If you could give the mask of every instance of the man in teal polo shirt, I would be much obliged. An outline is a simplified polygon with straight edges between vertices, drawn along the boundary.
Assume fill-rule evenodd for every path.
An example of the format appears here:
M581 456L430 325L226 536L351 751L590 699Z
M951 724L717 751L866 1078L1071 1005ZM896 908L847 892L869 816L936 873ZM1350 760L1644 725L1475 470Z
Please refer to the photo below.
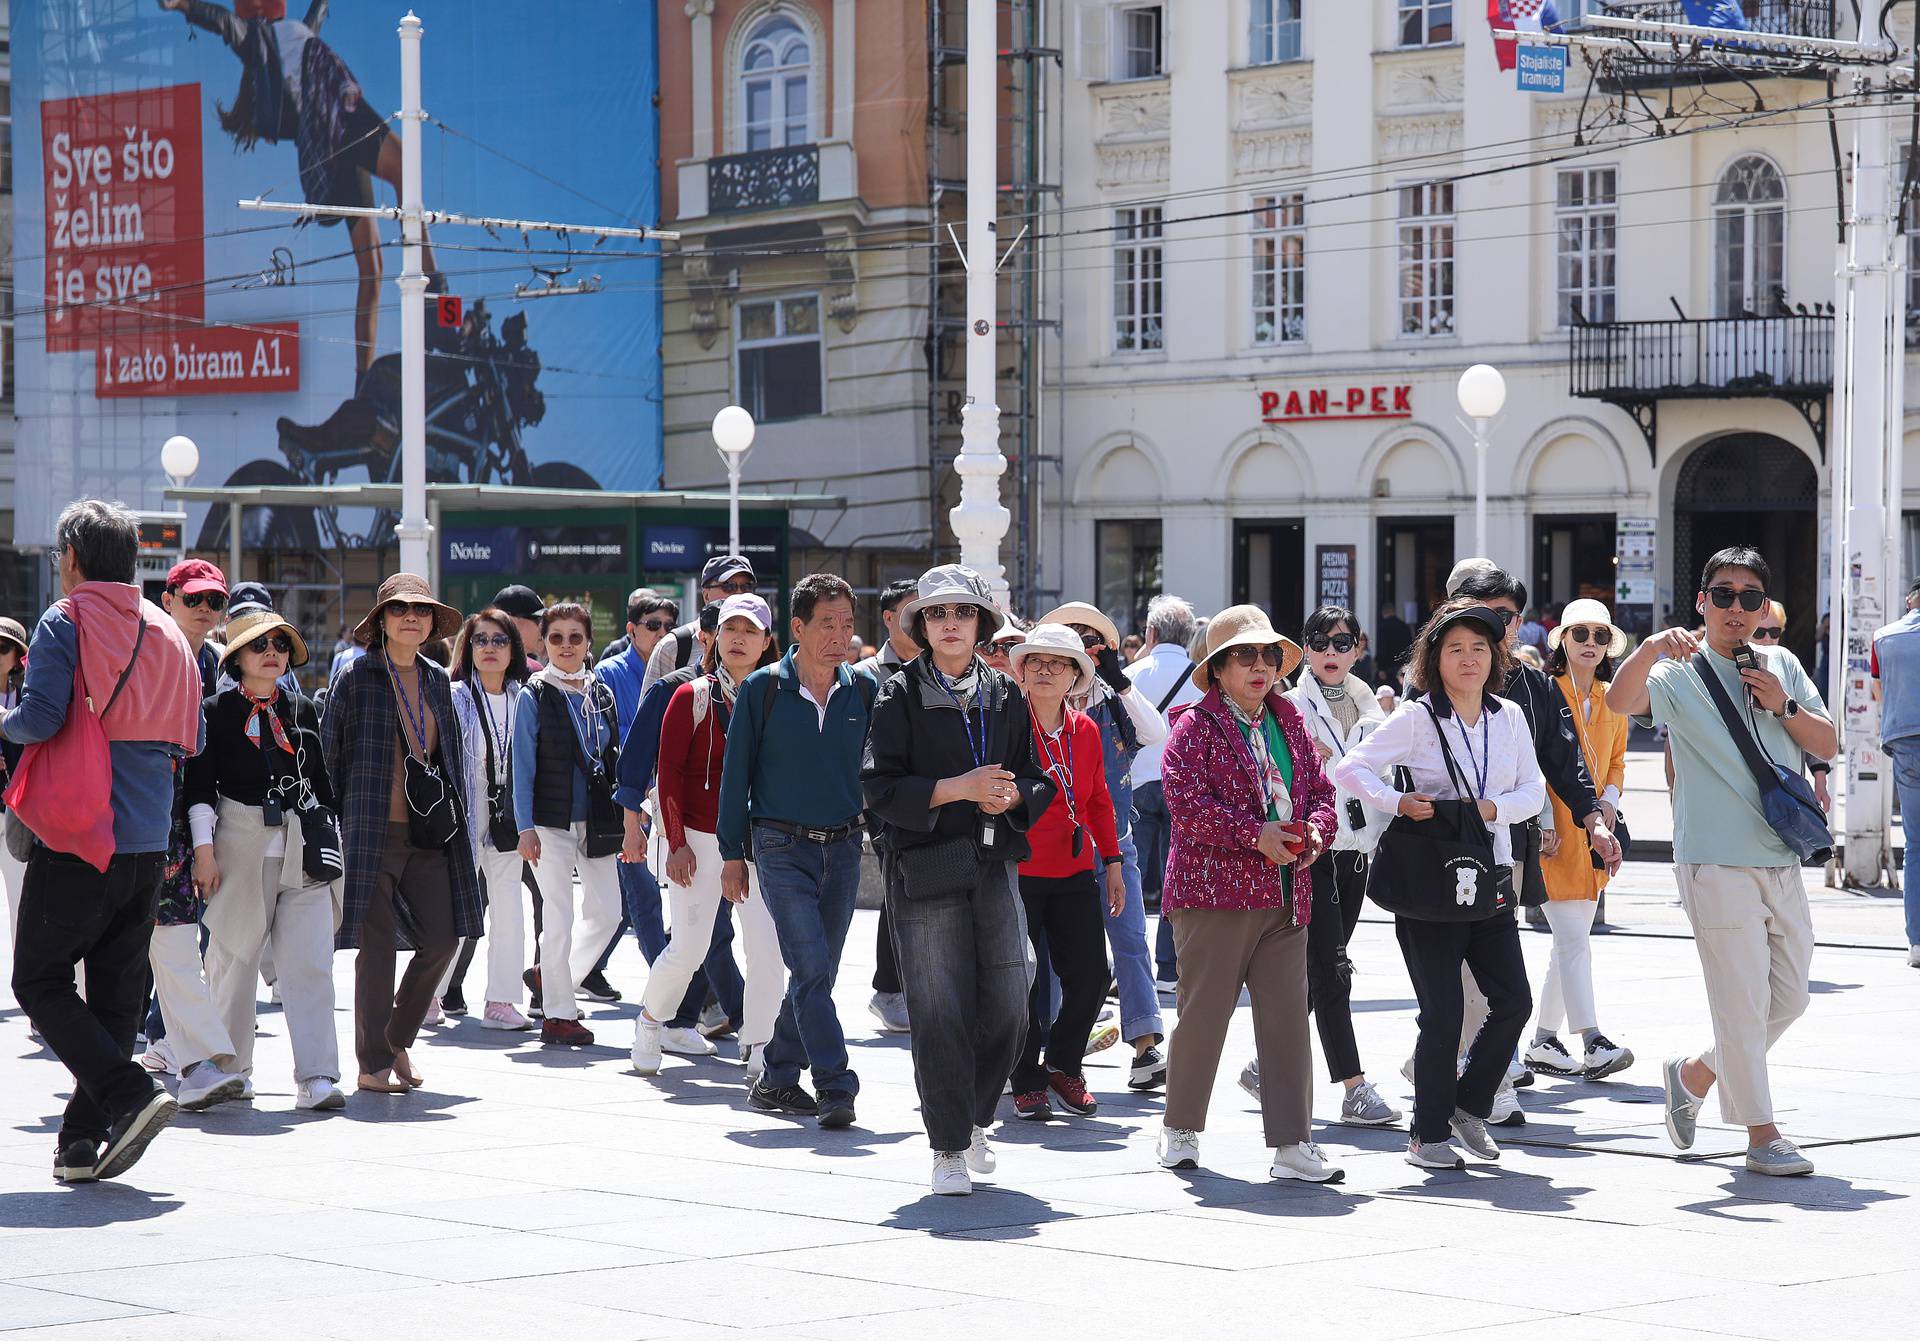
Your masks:
M858 774L876 684L844 665L854 626L854 596L846 581L832 574L803 577L791 593L791 648L779 662L756 671L742 683L727 738L717 829L724 897L737 904L748 896L746 858L751 852L791 979L772 1037L765 1049L765 1070L748 1095L751 1107L814 1116L823 1128L851 1125L858 1088L832 994L859 886L864 798ZM800 1086L800 1072L811 1065L818 1098Z

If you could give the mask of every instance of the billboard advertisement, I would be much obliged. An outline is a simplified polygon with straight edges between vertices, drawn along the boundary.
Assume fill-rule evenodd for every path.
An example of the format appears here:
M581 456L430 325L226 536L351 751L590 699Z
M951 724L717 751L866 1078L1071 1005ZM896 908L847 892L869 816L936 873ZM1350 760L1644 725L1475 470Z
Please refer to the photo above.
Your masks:
M230 0L15 0L12 10L18 450L16 543L46 544L58 509L77 496L115 497L141 509L165 508L159 445L183 433L201 449L194 485L348 485L399 479L401 225L392 219L307 217L242 210L243 198L348 208L397 206L402 176L398 18L410 7L423 20L422 194L429 211L628 228L655 224L658 210L655 0L611 0L589 7L440 0ZM436 482L655 489L661 470L660 273L655 242L441 225L427 232L428 476ZM306 548L392 544L393 514L368 508L258 509L246 511L247 546ZM188 510L189 545L224 546L225 508Z

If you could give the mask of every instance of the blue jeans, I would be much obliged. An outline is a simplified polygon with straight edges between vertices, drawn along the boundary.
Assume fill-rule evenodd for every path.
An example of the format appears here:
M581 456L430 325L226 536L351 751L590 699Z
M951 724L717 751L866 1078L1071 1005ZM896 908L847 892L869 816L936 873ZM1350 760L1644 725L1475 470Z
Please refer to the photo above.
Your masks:
M1127 898L1118 916L1103 916L1119 998L1122 1037L1130 1042L1147 1035L1164 1035L1164 1025L1153 980L1155 970L1148 952L1140 865L1133 833L1119 839Z
M770 1087L797 1085L802 1070L810 1065L817 1090L854 1096L859 1088L832 997L845 939L854 913L860 877L862 846L858 831L835 842L823 845L755 824L751 835L761 891L776 925L782 956L791 979L771 1039L766 1046L764 1083Z
M1140 784L1134 788L1134 814L1133 837L1137 846L1139 881L1143 893L1158 897L1162 889L1170 842L1170 816L1165 806L1161 782L1153 781ZM1171 923L1162 915L1159 919L1155 945L1156 973L1161 980L1170 981L1177 979L1177 959Z
M1894 781L1900 805L1904 835L1903 870L1903 892L1907 941L1909 947L1920 946L1920 890L1912 880L1915 832L1920 829L1920 737L1904 737L1883 744L1893 764Z

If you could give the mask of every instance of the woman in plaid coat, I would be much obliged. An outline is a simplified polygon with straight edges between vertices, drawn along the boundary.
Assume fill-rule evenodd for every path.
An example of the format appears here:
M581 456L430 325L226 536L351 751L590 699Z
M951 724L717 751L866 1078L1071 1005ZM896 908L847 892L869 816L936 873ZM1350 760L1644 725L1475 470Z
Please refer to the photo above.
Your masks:
M483 904L459 781L466 775L448 673L416 653L427 639L448 636L461 623L457 612L434 599L424 579L403 572L383 582L374 607L354 631L370 652L341 672L330 694L322 727L324 754L340 798L346 886L336 948L356 948L355 1040L361 1091L402 1093L423 1083L408 1054L461 938L481 935ZM414 846L404 776L410 769L417 778L439 777L456 828L450 841L435 850ZM395 993L395 956L399 947L416 951Z

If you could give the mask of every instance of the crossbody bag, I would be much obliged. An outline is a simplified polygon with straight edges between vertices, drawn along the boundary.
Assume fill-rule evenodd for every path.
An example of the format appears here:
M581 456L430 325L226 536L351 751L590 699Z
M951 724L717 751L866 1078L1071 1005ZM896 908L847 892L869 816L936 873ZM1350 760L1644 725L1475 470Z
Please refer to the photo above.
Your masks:
M1799 773L1778 765L1767 755L1735 707L1719 677L1703 653L1696 653L1690 663L1708 690L1728 730L1759 787L1763 814L1767 823L1802 863L1824 863L1832 857L1833 839L1810 785Z

